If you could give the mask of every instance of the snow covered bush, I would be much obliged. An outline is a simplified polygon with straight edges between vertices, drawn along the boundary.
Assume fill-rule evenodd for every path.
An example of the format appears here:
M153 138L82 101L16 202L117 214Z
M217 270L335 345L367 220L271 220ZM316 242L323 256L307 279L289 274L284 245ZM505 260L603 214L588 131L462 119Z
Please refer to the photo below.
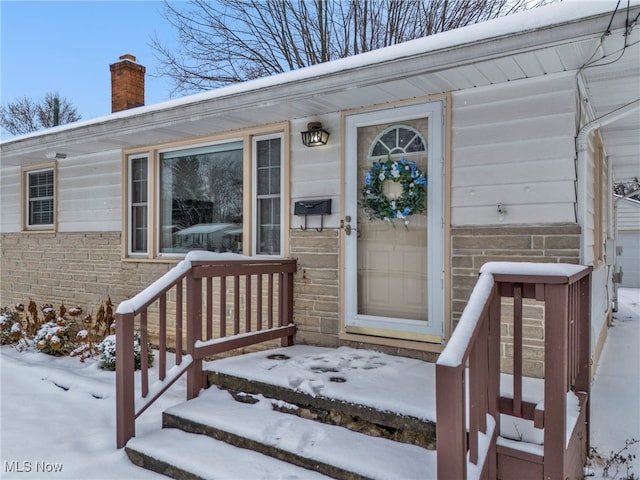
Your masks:
M14 344L24 338L24 332L17 312L9 310L8 308L2 308L0 311L0 345L10 344Z
M43 324L37 332L34 338L35 345L41 352L57 356L70 354L76 347L76 337L79 329L77 325L74 321L70 321L61 316L54 320L51 320Z
M109 335L97 347L102 363L102 367L107 370L115 370L116 366L116 335ZM134 342L133 346L134 354L135 369L140 369L141 363L141 354L142 350L141 343L141 335L139 331L134 331ZM148 356L148 365L151 366L153 362L154 358L150 342L147 346Z
M68 308L62 303L57 309L50 303L44 303L39 306L31 299L27 307L20 303L16 304L13 310L6 308L0 309L0 344L10 344L23 348L29 348L34 345L41 352L56 356L70 356L77 357L82 361L101 358L108 369L115 369L115 339L113 349L113 360L109 359L107 342L101 351L99 347L104 338L115 331L115 319L113 305L109 296L99 307L96 314L88 313L79 305ZM139 332L136 338L137 345L136 365L139 369ZM154 360L151 353L150 361Z

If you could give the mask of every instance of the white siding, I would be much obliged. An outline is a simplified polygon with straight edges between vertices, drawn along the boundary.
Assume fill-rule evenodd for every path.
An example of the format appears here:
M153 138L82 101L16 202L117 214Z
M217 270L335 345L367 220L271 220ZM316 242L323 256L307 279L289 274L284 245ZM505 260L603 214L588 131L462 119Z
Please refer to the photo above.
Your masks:
M621 287L640 288L640 231L622 231L618 233L617 246L621 250L621 254L617 258L617 270L623 271Z
M9 166L3 165L0 177L0 191L3 199L0 202L0 231L3 233L12 233L19 232L21 228L20 214L21 210L20 197L20 178L21 170L19 166Z
M640 202L629 200L619 200L616 205L617 211L617 227L618 231L625 231L629 230L640 231Z
M522 81L453 93L452 146L452 226L481 225L575 222L575 148L573 140L576 130L576 82L570 75L547 79ZM506 214L501 218L497 212L499 202L505 206Z
M121 231L122 207L122 158L120 150L115 150L110 152L78 157L67 158L58 163L58 232L102 232Z
M71 157L57 161L56 172L57 192L56 203L58 226L58 232L121 231L121 154L119 150L109 152L77 157ZM2 193L2 200L0 208L0 226L2 233L12 233L19 232L21 228L21 205L20 201L21 183L21 167L3 165L0 186Z
M291 121L291 154L290 171L291 193L291 228L297 228L304 224L304 218L293 215L295 202L312 199L325 199L330 198L332 202L332 214L324 217L324 226L331 228L339 227L341 215L341 178L342 177L340 114L333 114L324 116ZM309 148L302 144L300 132L306 130L307 123L313 121L320 121L325 129L331 134L327 146ZM320 226L320 217L308 217L308 228L315 228Z
M640 288L640 203L629 200L621 200L617 202L617 246L621 248L622 252L617 259L617 264L623 272L621 287Z

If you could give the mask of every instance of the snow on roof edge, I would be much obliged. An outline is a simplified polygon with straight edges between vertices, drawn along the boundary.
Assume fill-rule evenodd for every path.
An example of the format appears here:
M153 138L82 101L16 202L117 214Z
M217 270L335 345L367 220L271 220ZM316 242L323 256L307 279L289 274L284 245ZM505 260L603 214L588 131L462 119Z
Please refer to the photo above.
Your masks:
M223 87L167 101L126 110L95 118L67 124L0 141L0 146L14 142L125 118L132 117L215 99L250 93L264 88L311 79L417 55L479 42L524 32L547 28L557 25L585 19L613 11L613 2L601 1L584 2L577 0L569 0L466 26L360 54L274 75ZM640 6L640 0L631 0L630 7Z

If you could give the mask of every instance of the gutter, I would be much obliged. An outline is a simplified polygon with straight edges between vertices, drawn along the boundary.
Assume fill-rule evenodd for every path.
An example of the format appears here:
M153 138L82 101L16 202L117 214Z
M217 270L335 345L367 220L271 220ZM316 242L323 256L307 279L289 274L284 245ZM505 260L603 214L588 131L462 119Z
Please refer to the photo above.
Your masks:
M581 151L586 151L588 144L587 139L589 134L593 132L596 128L607 125L634 112L636 109L640 109L640 98L639 98L588 123L581 128L577 136L576 140L579 156Z

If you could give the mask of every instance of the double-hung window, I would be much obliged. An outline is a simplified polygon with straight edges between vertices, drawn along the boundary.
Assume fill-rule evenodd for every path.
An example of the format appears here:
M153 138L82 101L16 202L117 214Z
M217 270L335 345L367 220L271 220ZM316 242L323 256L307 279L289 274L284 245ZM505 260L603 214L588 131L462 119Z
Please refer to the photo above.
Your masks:
M147 155L133 156L129 158L129 214L130 218L129 237L129 253L133 255L148 254L148 248L149 216L148 199L148 182L149 172Z
M280 135L270 137L258 137L254 138L253 150L254 154L254 170L255 180L254 184L255 200L254 248L255 253L259 255L281 255L282 246L282 217L283 217L281 196L282 176L282 139Z
M55 181L54 168L44 168L25 171L26 194L25 225L28 230L50 230L54 229L55 221Z

